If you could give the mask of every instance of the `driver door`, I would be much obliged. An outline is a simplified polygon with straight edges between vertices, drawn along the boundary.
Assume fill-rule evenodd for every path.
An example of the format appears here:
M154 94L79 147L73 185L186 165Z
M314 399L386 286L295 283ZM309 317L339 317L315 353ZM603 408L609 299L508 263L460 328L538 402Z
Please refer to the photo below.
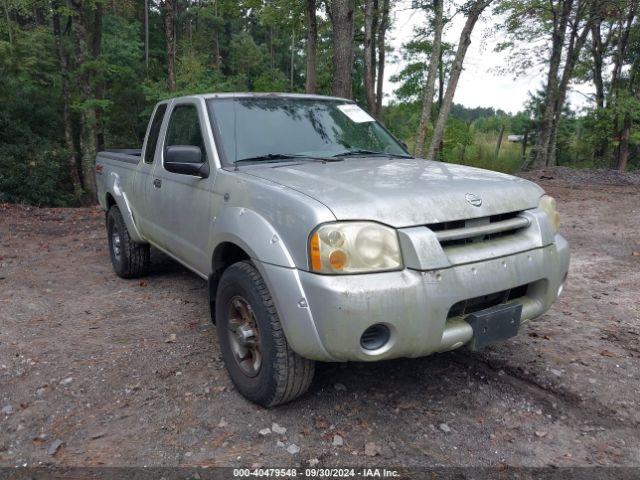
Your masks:
M213 156L205 140L205 131L202 126L207 124L202 107L197 100L188 100L175 101L171 106L163 144L159 152L159 161L155 162L155 168L151 179L150 196L153 214L156 225L158 246L177 258L199 273L206 274L209 261L205 256L209 238L211 220L213 215L213 184L216 173L216 169L211 160ZM209 175L206 179L195 175L172 173L165 168L166 151L169 146L194 146L200 148L203 161L209 163Z

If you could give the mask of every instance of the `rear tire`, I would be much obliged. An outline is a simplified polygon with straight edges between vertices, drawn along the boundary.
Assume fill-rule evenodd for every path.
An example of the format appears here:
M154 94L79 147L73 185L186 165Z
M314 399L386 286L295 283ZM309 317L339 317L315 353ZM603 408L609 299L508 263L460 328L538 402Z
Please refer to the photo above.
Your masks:
M123 278L134 278L146 275L148 272L150 261L150 248L148 244L136 243L131 239L122 215L118 207L114 205L108 211L106 221L110 255L113 267L117 275Z
M304 394L312 383L315 367L315 363L298 355L289 347L270 293L260 274L251 261L241 261L227 268L223 274L217 289L215 308L216 325L220 347L227 370L234 385L241 394L251 401L267 408L288 402Z

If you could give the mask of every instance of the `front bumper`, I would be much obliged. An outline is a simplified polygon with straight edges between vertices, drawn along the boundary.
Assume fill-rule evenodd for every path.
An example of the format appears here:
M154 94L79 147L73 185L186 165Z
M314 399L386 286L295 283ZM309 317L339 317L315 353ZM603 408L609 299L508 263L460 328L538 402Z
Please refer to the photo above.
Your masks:
M462 317L450 317L449 310L458 302L527 285L526 295L514 300L523 304L521 324L546 312L556 299L569 267L569 246L563 237L556 235L552 244L511 255L436 270L422 271L407 269L396 272L357 275L329 276L266 264L259 265L273 295L288 342L294 351L307 358L323 361L372 361L402 357L418 357L457 348L469 342L473 335L471 327ZM375 351L364 350L360 344L361 335L370 325L384 323L391 330L391 338L385 346Z

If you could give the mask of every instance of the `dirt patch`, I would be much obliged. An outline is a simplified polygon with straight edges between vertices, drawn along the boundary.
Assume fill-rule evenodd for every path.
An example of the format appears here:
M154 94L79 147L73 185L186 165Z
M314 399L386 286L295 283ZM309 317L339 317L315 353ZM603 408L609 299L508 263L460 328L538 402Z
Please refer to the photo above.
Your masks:
M527 465L640 465L640 300L640 221L640 175L600 171L577 171L559 168L525 174L557 198L563 218L563 232L571 243L572 261L566 291L549 313L533 322L516 338L479 353L460 351L415 360L321 365L309 393L296 402L269 411L255 406L238 396L228 380L208 316L205 283L159 253L154 254L152 274L143 280L125 281L115 276L109 263L102 212L98 209L44 209L0 205L0 465L50 464L61 465L306 465L314 458L322 465ZM275 422L286 429L286 433L259 433ZM293 455L286 450L293 443L301 449ZM365 444L373 442L380 448L370 449L365 456Z

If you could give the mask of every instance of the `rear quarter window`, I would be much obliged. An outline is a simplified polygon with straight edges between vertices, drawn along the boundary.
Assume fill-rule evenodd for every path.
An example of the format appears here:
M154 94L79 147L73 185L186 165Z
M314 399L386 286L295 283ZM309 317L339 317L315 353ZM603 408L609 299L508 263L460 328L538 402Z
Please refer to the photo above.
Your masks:
M144 154L144 162L149 164L153 163L160 130L165 113L167 108L167 104L162 104L157 108L154 116L152 122L147 141L147 143Z

